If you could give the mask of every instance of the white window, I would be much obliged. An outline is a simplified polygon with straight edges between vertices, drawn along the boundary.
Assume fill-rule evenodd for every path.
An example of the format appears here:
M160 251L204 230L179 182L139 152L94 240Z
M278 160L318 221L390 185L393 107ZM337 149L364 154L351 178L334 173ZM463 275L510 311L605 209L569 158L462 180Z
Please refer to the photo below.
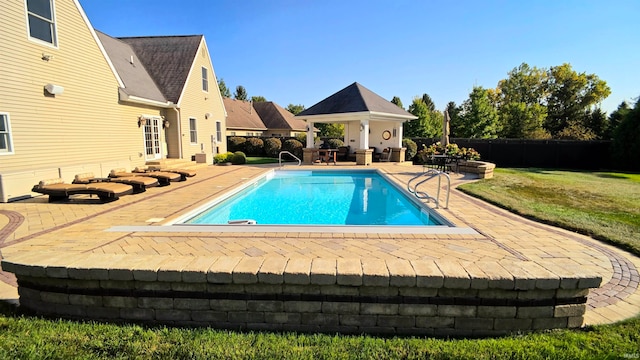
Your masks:
M196 123L196 119L194 118L189 118L189 125L190 137L190 141L192 144L196 144L198 143L197 130Z
M0 113L0 155L7 154L13 154L11 131L10 130L9 113Z
M222 140L222 134L221 123L222 122L218 121L216 123L216 140L217 142L221 142Z
M57 47L56 30L54 15L54 11L53 0L26 0L28 27L30 37Z
M202 90L206 92L208 92L208 73L207 68L203 67L202 68Z

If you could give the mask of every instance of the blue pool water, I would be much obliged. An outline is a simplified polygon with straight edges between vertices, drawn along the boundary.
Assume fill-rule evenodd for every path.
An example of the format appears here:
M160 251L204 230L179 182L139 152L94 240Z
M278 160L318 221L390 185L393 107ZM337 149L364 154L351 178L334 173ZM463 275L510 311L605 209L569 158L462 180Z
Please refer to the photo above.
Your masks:
M226 224L230 221L251 219L260 225L272 224L277 225L441 225L426 209L422 209L375 171L276 171L273 175L245 189L239 193L209 208L186 222L190 224Z

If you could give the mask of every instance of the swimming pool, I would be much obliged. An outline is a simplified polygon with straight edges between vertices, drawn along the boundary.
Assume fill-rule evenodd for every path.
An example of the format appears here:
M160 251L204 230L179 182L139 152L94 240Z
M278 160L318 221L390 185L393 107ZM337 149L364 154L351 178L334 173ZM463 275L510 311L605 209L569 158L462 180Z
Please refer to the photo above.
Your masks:
M320 171L289 170L270 172L237 192L199 209L181 222L185 224L196 224L217 225L246 222L262 225L300 225L325 226L329 225L344 226L437 226L448 225L444 219L408 196L375 170L324 170Z

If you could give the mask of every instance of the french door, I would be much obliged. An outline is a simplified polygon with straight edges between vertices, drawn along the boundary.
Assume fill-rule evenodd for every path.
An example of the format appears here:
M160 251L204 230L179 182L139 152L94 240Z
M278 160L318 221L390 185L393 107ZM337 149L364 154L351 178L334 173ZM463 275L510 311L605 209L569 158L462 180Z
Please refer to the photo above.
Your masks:
M145 160L161 159L161 154L160 129L161 120L162 119L153 117L147 119L144 127L145 149Z

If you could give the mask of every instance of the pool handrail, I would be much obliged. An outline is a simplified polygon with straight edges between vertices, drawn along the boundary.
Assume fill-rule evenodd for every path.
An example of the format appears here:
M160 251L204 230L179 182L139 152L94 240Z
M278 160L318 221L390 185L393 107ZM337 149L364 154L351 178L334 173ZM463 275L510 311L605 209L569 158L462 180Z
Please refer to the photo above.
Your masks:
M440 208L440 199L441 181L441 177L444 175L447 180L446 197L445 204L444 208L447 209L449 201L450 191L451 182L450 177L447 173L433 169L428 170L428 171L418 174L409 180L407 184L407 191L413 194L416 198L423 199L427 199L427 201L433 200L436 206L436 208ZM420 191L417 190L418 186L434 178L434 176L438 178L437 192L435 197L431 196L426 192ZM413 181L426 176L427 178L420 181L411 189L411 184Z
M279 154L279 167L282 167L282 155L284 154L288 154L294 158L298 161L298 166L300 166L302 162L299 158L290 152L288 151L281 151Z

